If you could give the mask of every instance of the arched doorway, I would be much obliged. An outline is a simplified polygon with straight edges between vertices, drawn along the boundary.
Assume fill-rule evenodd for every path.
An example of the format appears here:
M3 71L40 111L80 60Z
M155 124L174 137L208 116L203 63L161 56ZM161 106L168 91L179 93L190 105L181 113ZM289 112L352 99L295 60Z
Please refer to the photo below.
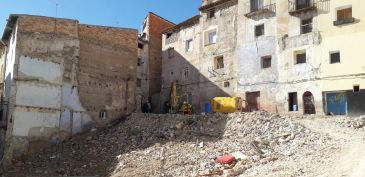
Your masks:
M316 114L316 112L315 107L313 94L310 92L308 91L304 93L303 96L304 113L305 114Z

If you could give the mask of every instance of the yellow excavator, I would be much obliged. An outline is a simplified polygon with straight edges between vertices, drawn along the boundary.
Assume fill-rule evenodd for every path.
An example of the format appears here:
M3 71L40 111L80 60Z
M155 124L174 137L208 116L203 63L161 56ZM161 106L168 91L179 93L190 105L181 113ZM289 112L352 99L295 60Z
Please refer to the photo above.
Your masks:
M180 99L181 97L177 95L177 86L176 82L172 82L171 87L170 102L170 113L175 113L173 114L180 113L187 114L191 114L193 113L193 109L192 105L186 102L182 103L180 103Z

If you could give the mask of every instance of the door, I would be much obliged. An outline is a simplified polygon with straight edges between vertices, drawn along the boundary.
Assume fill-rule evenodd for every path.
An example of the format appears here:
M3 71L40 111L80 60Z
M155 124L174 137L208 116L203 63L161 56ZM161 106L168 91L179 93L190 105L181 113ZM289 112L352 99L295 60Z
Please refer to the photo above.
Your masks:
M251 112L254 111L258 111L260 106L259 107L260 92L248 92L247 94L246 92L247 106L247 111Z
M303 100L304 110L304 114L315 114L316 112L315 107L313 94L310 92L305 92L303 95Z
M327 114L338 115L346 115L347 113L347 97L345 92L341 93L327 93L326 95L327 113Z
M298 111L298 104L297 93L295 92L291 93L289 93L289 110L290 112L294 111Z

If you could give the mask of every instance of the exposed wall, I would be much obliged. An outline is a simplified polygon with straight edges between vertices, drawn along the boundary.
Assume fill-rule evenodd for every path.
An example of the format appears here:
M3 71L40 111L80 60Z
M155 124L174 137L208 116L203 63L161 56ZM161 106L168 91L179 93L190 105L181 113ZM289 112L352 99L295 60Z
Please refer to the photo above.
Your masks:
M148 77L149 55L148 56L149 45L148 41L142 40L144 39L139 39L139 45L143 45L143 47L142 48L138 48L138 57L140 60L139 66L137 68L137 79L141 79L141 84L139 88L137 85L136 94L136 110L137 112L141 112L143 103L146 102L149 96L149 84Z
M77 20L58 19L45 17L20 15L17 19L13 34L10 38L7 59L5 99L9 100L8 113L6 158L16 157L48 144L57 142L73 134L88 130L94 126L102 126L113 120L121 117L135 110L134 96L136 75L137 59L137 31L135 30L83 25L79 25Z
M105 111L107 120L119 118L134 111L135 107L135 96L137 65L137 31L128 29L104 27L85 25L79 25L80 52L80 57L78 69L78 78L79 83L78 92L80 96L80 100L83 106L94 121L102 124L106 121L99 117L99 113Z
M152 13L149 13L148 18L147 26L148 32L149 50L148 48L149 55L148 70L149 92L149 96L152 96L156 94L159 94L161 90L161 75L162 67L161 69L162 63L162 31L173 26L174 26L174 24Z

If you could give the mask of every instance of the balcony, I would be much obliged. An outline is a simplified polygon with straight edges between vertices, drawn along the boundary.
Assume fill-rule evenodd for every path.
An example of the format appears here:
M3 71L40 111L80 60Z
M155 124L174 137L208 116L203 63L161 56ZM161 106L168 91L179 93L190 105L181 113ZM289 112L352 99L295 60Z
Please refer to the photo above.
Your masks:
M317 10L317 8L315 0L289 0L289 5L288 10L290 15L295 15L306 12L313 11Z
M276 12L276 5L275 3L266 5L259 3L255 3L253 4L252 2L245 5L245 16L249 18L250 17L262 14L268 13L272 12L270 13Z

